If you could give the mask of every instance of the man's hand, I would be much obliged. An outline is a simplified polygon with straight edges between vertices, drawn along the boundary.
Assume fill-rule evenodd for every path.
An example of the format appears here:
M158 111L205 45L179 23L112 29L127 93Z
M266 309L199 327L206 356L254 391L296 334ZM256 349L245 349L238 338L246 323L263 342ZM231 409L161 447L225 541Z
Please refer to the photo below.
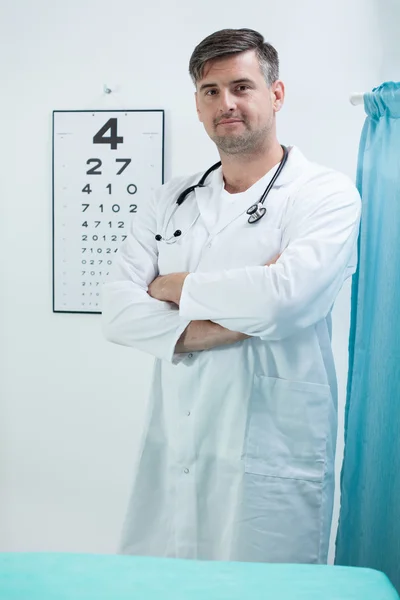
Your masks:
M187 273L174 273L167 275L157 277L150 285L148 288L148 294L155 299L162 301L172 302L179 306L183 285L186 277L190 274L186 272Z
M251 336L229 330L216 323L209 321L191 321L180 337L175 348L175 353L199 352L197 351L209 350L213 348L233 344L249 338Z
M271 265L276 263L280 257L282 255L278 254L276 257L266 264L266 266L271 266Z

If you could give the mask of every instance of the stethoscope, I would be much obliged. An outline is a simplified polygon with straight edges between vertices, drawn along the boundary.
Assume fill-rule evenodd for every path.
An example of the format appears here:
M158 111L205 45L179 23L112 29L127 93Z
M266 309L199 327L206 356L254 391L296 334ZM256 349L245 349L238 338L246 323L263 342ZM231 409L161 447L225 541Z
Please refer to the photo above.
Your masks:
M287 161L289 152L287 148L283 144L282 147L284 154L277 170L257 203L252 205L247 209L246 214L249 215L248 223L252 224L257 222L266 214L267 209L263 206L264 202L279 176ZM208 176L222 165L220 161L212 166L206 171L197 184L189 187L183 191L176 200L175 207L167 222L165 229L165 233L168 229L168 226L177 210L183 203L188 196L197 188L205 187L205 183ZM178 237L182 236L182 231L178 229L173 233L173 235L167 238L159 234L154 237L158 241L163 241L168 244L176 243ZM194 220L188 229L189 232L200 216L200 212Z

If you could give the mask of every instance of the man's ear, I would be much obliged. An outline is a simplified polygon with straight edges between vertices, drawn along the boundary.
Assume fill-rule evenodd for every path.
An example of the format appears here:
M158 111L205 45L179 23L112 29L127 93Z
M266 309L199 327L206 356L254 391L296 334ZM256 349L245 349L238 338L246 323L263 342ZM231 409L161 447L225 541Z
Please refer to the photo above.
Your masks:
M285 97L285 87L283 82L279 80L275 82L274 82L272 90L273 94L273 107L275 112L279 112L281 109L283 105Z

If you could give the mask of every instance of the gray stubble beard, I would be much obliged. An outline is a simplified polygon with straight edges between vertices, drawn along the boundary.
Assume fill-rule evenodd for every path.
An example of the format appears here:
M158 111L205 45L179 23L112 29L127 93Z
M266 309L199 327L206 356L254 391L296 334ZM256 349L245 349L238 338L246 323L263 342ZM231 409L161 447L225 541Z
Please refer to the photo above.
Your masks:
M220 151L227 155L250 154L258 153L268 142L270 136L271 124L267 124L262 130L254 131L247 130L247 132L241 135L235 136L212 136L212 139ZM246 122L245 125L247 127Z

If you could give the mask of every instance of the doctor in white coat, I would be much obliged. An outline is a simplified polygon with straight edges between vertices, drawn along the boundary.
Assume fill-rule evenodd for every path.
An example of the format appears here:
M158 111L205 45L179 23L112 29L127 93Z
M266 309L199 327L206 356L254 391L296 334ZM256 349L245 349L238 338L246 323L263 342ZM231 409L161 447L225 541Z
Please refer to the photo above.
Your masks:
M278 562L326 563L334 493L334 462L337 425L337 386L331 346L331 309L345 279L355 271L361 197L348 177L307 160L297 147L282 147L276 138L276 115L284 101L284 85L279 79L277 51L252 29L221 30L204 39L194 50L190 63L199 119L218 148L221 164L208 174L202 186L190 190L179 207L176 202L184 190L197 184L203 174L174 179L158 189L134 217L129 235L119 251L112 276L103 289L103 327L108 340L152 354L156 358L146 423L136 467L134 485L124 527L121 552L129 554L202 559ZM263 202L257 205L273 179L273 184Z

